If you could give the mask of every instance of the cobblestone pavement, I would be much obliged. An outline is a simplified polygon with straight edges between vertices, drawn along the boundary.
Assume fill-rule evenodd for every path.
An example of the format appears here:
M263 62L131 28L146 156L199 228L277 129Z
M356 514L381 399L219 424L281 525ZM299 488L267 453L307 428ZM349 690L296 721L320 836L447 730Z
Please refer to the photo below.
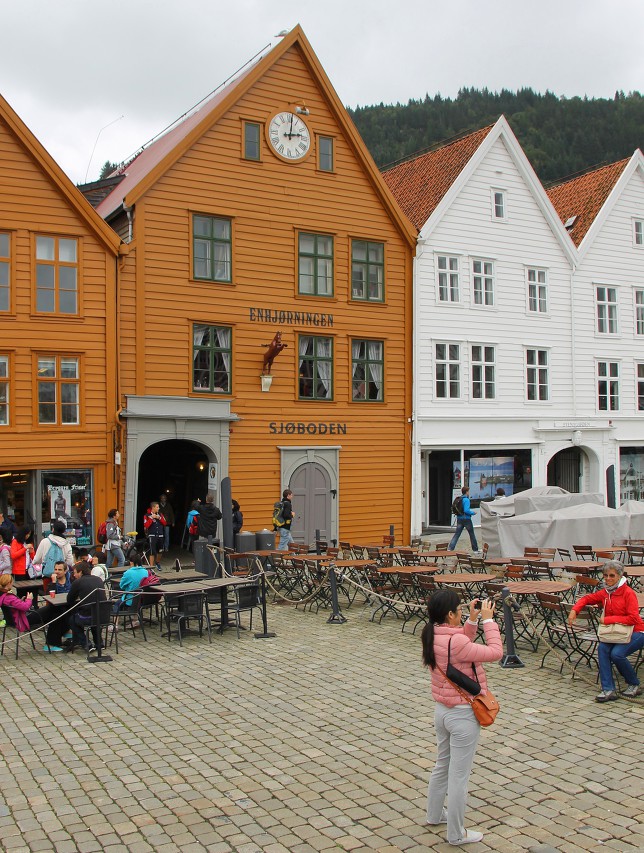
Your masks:
M369 622L369 612L353 606L344 625L327 624L328 612L306 613L288 606L269 607L269 627L278 634L274 639L255 639L252 633L216 635L211 643L192 635L181 648L150 630L149 641L122 637L121 653L111 663L90 664L80 655L48 655L24 646L16 662L10 646L0 664L3 736L0 748L0 847L5 851L126 851L275 853L338 850L447 851L443 828L426 827L424 813L427 780L435 754L429 679L419 660L419 641L390 616L380 625ZM591 685L539 666L541 656L519 650L527 667L515 671L489 665L490 681L503 706L494 726L483 731L471 782L468 826L484 831L484 842L467 847L473 851L644 851L643 703L595 704Z

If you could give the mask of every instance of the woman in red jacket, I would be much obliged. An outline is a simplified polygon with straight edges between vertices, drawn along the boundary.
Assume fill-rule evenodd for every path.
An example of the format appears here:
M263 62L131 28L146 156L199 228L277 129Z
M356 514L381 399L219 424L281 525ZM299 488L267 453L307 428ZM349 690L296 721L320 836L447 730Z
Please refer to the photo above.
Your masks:
M19 579L26 577L26 561L27 553L32 557L34 556L33 537L33 533L29 528L21 527L16 532L10 546L10 553L12 561L12 574Z
M443 675L449 662L463 673L479 682L482 696L487 693L487 682L482 662L500 660L503 650L499 629L494 619L494 603L475 600L470 604L469 619L461 626L461 608L459 596L454 590L446 589L431 595L428 607L429 621L422 633L423 661L431 670L432 694L436 703L435 716L435 727L437 739L437 759L429 782L427 806L427 823L433 825L447 823L447 837L449 844L457 846L480 841L484 836L481 832L466 830L464 826L465 804L469 778L480 733L480 726L468 702ZM486 645L474 642L477 634L479 614L482 622ZM448 809L443 807L447 795Z
M644 648L644 623L640 615L637 595L623 576L625 570L623 564L618 561L607 561L602 568L605 587L595 592L584 596L575 603L569 615L569 624L573 623L577 617L578 612L588 605L597 605L603 607L602 624L621 624L634 626L630 643L610 643L598 642L598 655L600 679L602 690L596 698L597 703L617 700L620 696L616 691L612 668L613 663L628 685L623 692L623 696L634 697L641 693L640 683L635 670L628 658L632 653Z

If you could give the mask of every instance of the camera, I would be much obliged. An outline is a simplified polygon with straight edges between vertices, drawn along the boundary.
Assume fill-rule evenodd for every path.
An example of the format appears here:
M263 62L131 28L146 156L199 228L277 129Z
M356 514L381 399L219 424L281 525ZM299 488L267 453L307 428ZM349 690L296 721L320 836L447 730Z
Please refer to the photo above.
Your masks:
M477 599L474 604L474 609L476 610L480 610L482 606L482 603L480 599Z

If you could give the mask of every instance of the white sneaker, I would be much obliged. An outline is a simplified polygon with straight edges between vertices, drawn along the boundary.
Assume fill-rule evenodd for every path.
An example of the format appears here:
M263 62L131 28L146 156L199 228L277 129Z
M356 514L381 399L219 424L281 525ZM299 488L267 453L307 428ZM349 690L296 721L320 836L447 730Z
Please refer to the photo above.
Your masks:
M482 832L466 830L466 833L464 837L456 841L448 842L451 846L459 846L471 843L476 843L482 841L483 837L483 833Z
M642 689L640 685L630 685L622 691L622 695L624 696L633 698L638 696L642 693Z

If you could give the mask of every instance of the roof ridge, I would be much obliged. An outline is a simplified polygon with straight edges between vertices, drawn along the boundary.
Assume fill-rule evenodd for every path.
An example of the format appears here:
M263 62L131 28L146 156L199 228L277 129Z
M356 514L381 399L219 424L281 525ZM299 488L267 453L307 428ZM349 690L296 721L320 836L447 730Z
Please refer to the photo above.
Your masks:
M627 157L611 162L605 162L593 165L564 177L550 182L543 183L545 189L548 190L565 185L588 175L626 163L632 158Z
M467 130L453 136L437 142L425 148L409 154L403 157L382 166L380 172L384 172L397 166L430 153L446 148L476 134L480 133L485 130L490 130L495 126L496 122L491 123L493 124L485 125L473 130Z

